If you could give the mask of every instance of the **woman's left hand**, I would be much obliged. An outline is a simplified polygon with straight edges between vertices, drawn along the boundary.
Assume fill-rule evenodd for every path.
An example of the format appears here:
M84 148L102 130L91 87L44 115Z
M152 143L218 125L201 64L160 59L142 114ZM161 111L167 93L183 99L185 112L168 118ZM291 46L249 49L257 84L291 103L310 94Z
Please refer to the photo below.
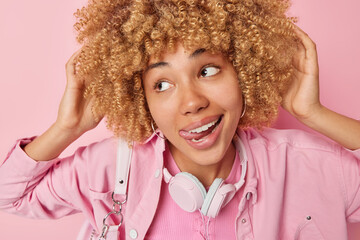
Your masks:
M307 126L337 142L348 149L360 149L360 121L353 119L337 113L321 105L319 98L319 71L316 47L315 43L310 39L308 35L299 28L295 26L295 31L300 41L298 45L298 50L294 56L293 60L294 74L292 81L287 92L283 96L282 106L285 109Z
M298 44L298 50L293 58L294 76L287 92L283 96L282 107L294 116L301 121L305 120L314 115L317 111L321 110L322 106L319 99L319 72L317 52L315 44L306 33L296 26L295 27L295 32L300 40Z

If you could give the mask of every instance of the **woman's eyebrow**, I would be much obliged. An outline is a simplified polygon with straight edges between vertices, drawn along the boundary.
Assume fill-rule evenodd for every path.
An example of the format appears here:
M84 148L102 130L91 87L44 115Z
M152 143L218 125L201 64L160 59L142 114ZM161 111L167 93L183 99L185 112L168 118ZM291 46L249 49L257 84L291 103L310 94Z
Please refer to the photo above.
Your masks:
M170 64L166 62L156 62L158 63L151 64L146 68L144 72L145 72L151 69L159 67L167 66Z
M167 62L159 62L151 64L145 69L144 73L154 68L167 66L171 65ZM190 60L192 58L194 58L198 56L206 51L206 49L202 48L200 48L196 50L189 56Z
M201 54L205 52L207 50L203 48L200 48L196 50L189 56L189 58L193 58L196 57Z

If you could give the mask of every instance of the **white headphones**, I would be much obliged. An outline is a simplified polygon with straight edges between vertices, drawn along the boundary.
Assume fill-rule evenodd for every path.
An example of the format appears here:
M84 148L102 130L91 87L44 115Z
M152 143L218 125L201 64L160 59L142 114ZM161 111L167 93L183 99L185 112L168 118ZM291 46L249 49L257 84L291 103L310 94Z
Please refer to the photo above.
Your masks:
M243 145L240 138L236 137L234 141L237 150L240 156L242 170L239 182L232 184L225 184L223 179L219 178L215 178L207 193L205 188L197 178L191 174L186 172L180 172L173 177L165 167L164 169L164 181L170 185L168 185L170 194L174 201L184 210L188 212L193 212L200 209L203 215L214 218L219 214L220 209L224 207L234 196L238 190L242 187L245 182L245 178L247 167L247 156Z

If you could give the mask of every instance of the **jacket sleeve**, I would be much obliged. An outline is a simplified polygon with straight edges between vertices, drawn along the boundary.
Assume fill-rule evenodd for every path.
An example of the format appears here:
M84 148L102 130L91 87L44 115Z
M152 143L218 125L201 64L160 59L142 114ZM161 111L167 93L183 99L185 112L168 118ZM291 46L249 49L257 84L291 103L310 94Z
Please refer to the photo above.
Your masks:
M341 149L341 165L342 169L341 173L344 180L344 193L346 212L347 222L360 222L360 149L353 151L345 149Z
M18 141L8 154L4 162L0 167L0 208L6 212L30 218L48 218L53 219L76 213L80 211L80 203L74 204L73 198L82 199L78 196L86 195L88 193L79 187L78 179L84 179L86 182L86 171L80 169L86 169L86 163L83 159L83 154L85 150L80 148L73 156L62 159L55 159L44 162L37 162L27 156L22 147L34 138L29 139L23 139Z

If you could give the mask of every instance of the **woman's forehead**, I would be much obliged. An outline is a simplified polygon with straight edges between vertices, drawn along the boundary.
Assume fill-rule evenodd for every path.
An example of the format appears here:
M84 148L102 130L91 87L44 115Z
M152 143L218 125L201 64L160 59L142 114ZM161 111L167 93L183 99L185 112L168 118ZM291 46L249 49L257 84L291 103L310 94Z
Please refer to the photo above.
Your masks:
M179 42L174 48L168 48L163 50L160 54L152 55L149 58L148 65L147 63L147 68L151 68L152 65L162 62L166 62L166 59L171 58L171 56L176 55L181 55L185 56L190 59L193 59L198 56L204 53L206 53L206 55L220 55L224 56L224 54L207 49L203 46L192 46L188 47Z

